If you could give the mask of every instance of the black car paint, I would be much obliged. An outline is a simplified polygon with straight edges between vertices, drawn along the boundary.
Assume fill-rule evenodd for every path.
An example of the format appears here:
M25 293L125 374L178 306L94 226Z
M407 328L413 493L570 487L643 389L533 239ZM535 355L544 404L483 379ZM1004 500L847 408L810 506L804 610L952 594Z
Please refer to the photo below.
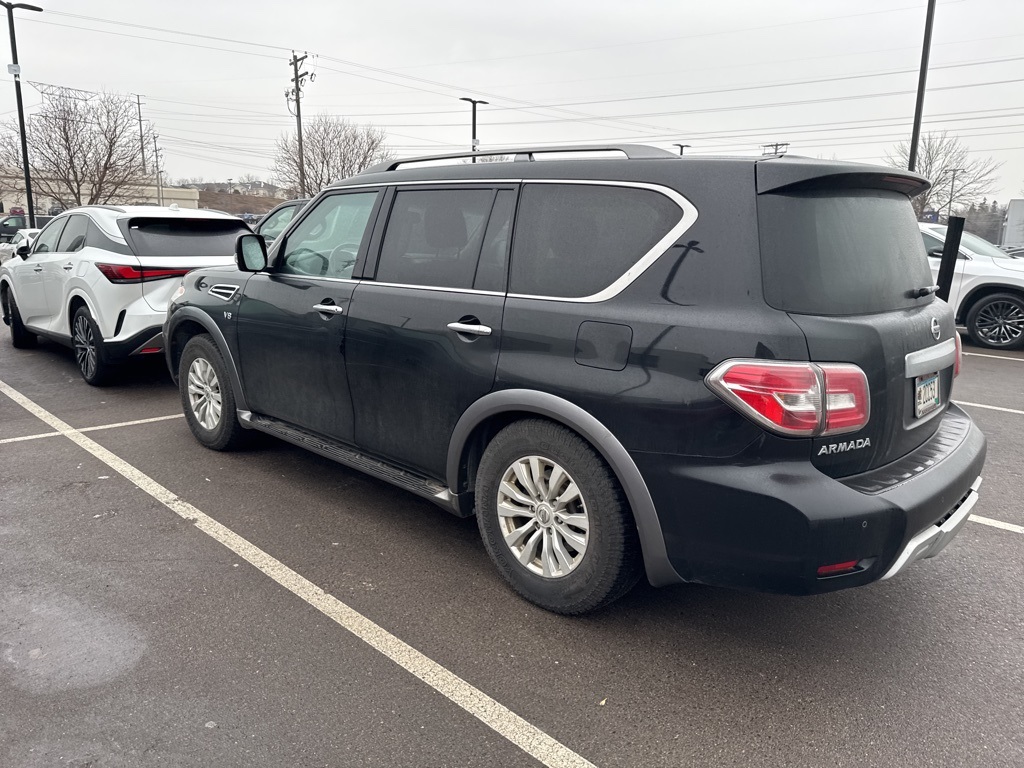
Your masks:
M536 412L563 422L589 438L619 476L638 520L649 581L658 585L681 580L794 593L822 592L877 580L914 533L944 515L977 477L985 456L984 439L975 426L939 471L925 472L880 494L866 495L833 479L872 469L928 442L945 415L912 424L905 417L910 390L888 373L908 351L935 343L921 331L927 318L940 317L944 340L953 334L952 310L937 301L892 317L826 318L794 315L765 306L761 287L755 182L766 190L827 176L851 182L849 165L799 161L760 173L750 160L694 158L682 164L663 160L558 162L446 167L442 178L456 181L564 178L657 184L677 190L695 205L700 215L682 237L617 297L596 303L476 295L372 283L383 215L360 252L352 281L284 291L282 275L218 272L214 280L240 285L234 306L248 308L228 320L229 308L194 288L207 277L186 279L186 293L167 316L168 360L173 373L186 337L183 318L211 330L241 375L235 383L239 408L278 416L401 467L411 468L449 486L453 511L470 511L474 442L488 433L489 420ZM830 440L789 439L769 434L718 399L703 379L722 359L847 360L851 354L868 375L874 406L872 421L873 450L816 457L818 447ZM359 186L438 180L438 168L361 175L340 183L322 195ZM839 578L817 579L816 565L861 556L871 561L865 570ZM461 317L476 317L495 329L494 336L467 341L443 329ZM917 182L874 172L857 177L856 182L912 189ZM329 299L345 305L345 314L326 321L310 311L312 304ZM942 373L943 401L948 403L953 373ZM261 323L261 336L236 342ZM316 199L290 224L289 231L316 205Z

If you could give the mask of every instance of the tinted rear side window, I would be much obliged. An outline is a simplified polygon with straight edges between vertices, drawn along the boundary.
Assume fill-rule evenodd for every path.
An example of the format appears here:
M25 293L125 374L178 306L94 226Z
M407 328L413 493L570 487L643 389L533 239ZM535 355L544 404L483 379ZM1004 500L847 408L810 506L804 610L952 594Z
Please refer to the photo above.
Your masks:
M574 298L590 296L608 287L655 246L682 218L682 210L673 201L653 190L603 185L569 184L526 184L521 197L513 249L509 289L511 293L539 296Z
M933 284L922 239L909 199L901 193L877 190L819 191L762 195L757 202L765 298L768 304L778 309L801 314L832 315L866 314L920 306L933 298L910 299L909 291Z
M89 229L89 219L83 215L73 215L70 216L59 241L56 251L61 252L77 252L86 246Z
M119 222L126 231L126 237L136 255L141 258L164 257L186 257L207 258L233 255L238 235L252 232L242 221L191 219L155 219L132 219L125 228L123 222Z

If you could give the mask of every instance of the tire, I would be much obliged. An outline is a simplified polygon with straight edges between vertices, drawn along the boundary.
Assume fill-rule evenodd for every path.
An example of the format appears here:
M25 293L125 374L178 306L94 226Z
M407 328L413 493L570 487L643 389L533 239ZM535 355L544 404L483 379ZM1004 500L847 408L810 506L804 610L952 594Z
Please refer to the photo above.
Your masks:
M109 382L112 365L108 360L100 331L87 307L81 305L74 314L71 325L73 346L77 366L83 379L92 386L101 386Z
M242 444L246 435L237 417L235 400L226 363L212 338L206 334L194 336L185 346L179 364L179 389L185 418L194 436L202 445L213 450L224 451L232 450Z
M999 293L986 296L975 303L966 316L966 326L973 341L980 346L991 349L1013 350L1024 347L1024 300L1021 296L1011 293Z
M518 594L539 606L556 613L574 615L596 610L623 596L637 583L642 570L638 536L629 506L614 474L588 443L566 427L544 420L530 419L513 423L495 436L485 450L478 469L475 491L478 524L486 550L501 574ZM499 504L512 514L499 515ZM559 470L559 477L554 486L548 485ZM510 544L505 537L518 533ZM532 481L539 476L544 487Z
M28 330L24 325L15 299L10 290L4 291L4 301L6 302L8 311L12 344L16 349L27 349L35 347L38 341L37 335Z

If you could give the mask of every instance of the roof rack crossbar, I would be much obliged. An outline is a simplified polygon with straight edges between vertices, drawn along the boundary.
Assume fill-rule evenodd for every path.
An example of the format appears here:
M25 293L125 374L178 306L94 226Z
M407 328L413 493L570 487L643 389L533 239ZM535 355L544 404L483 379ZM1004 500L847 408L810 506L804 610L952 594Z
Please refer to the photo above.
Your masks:
M645 145L631 144L607 144L603 145L568 145L544 147L510 148L414 157L387 161L372 166L362 171L363 174L393 171L404 165L430 161L493 156L502 156L513 155L516 162L528 162L536 160L535 155L555 153L598 152L617 151L623 153L627 159L655 159L678 158L675 153L662 149Z

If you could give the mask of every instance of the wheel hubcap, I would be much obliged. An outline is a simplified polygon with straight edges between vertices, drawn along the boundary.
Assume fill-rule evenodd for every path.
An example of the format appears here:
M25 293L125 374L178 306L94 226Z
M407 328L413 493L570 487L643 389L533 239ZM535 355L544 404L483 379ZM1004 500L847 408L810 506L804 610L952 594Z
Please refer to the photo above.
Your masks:
M585 555L589 539L589 517L585 501L577 485L567 471L551 459L534 455L518 459L503 473L497 496L497 508L501 533L507 546L520 563L532 572L546 578L564 577L577 567Z
M92 378L95 374L97 366L97 351L92 327L85 315L80 315L75 319L73 341L77 364L84 375L88 378Z
M995 301L980 309L975 322L977 333L988 343L996 345L1006 345L1017 341L1024 333L1024 309L1016 303L1005 301Z
M213 430L219 422L222 410L222 400L219 380L211 364L203 358L198 358L191 363L187 378L187 388L190 408L196 420L204 429Z

